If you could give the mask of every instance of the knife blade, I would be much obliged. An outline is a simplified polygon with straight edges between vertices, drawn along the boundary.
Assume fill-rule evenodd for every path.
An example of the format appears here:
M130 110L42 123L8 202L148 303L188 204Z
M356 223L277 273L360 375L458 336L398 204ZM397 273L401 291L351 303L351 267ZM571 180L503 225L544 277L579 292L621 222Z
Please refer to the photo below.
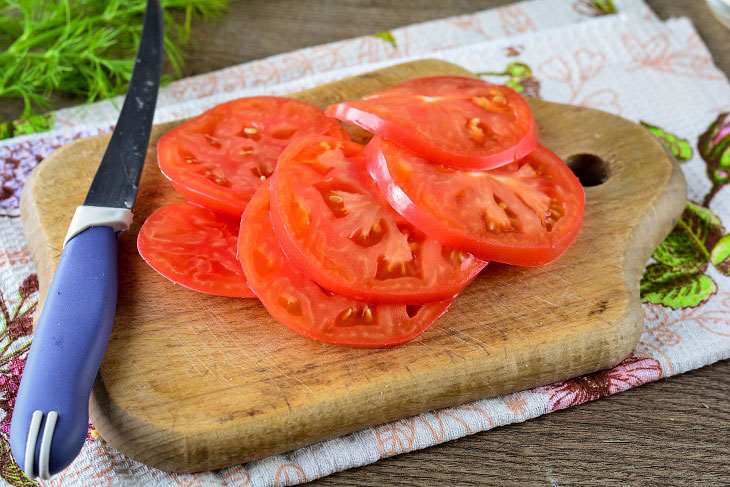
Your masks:
M116 125L99 167L88 191L84 205L93 206L131 209L134 202L148 145L161 73L163 50L163 28L159 5L155 5L156 15L147 15L144 21L143 32L132 75L123 106Z
M131 209L135 200L148 145L161 73L163 49L163 21L159 0L147 0L142 32L131 79L118 120L84 203L75 210L64 244L64 248L42 309L19 388L10 428L10 444L13 457L31 480L36 476L46 479L61 471L74 460L84 443L88 427L88 406L91 390L109 340L115 313L118 287L117 236L132 223Z

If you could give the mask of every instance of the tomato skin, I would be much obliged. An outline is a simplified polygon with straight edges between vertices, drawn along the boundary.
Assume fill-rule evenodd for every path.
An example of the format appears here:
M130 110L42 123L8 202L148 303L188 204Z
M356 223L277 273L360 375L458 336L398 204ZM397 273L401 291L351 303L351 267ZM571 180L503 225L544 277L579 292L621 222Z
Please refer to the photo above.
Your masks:
M158 162L161 171L172 183L174 188L187 199L197 204L238 218L255 191L272 173L279 155L293 137L309 134L324 134L348 141L349 137L340 124L328 117L317 107L301 101L281 97L261 96L238 99L218 105L198 116L188 120L175 127L162 136L157 145Z
M343 296L359 300L387 303L422 304L455 296L487 265L469 254L444 247L434 239L425 235L400 217L387 203L368 174L359 144L321 136L306 136L293 141L282 154L272 179L271 216L274 231L286 255L299 270L325 288ZM330 206L328 198L336 202Z
M418 306L387 304L370 304L354 300L326 291L299 271L289 260L281 249L272 228L270 216L270 186L268 182L258 190L243 213L238 241L238 257L251 286L268 312L278 321L293 332L324 343L362 348L379 348L400 345L419 335L444 313L452 302L453 298Z
M159 208L146 219L138 234L138 250L141 256L153 269L170 280L187 288L204 293L224 296L249 298L256 297L248 287L242 269L236 257L236 244L239 226L237 220L223 217L208 209L197 206L187 202L177 202Z
M526 158L513 164L531 163L547 174L534 180L539 184L550 186L564 209L564 214L550 232L540 233L539 229L528 234L512 233L492 234L475 232L473 227L466 229L472 221L479 220L478 208L470 208L471 201L449 204L439 200L439 196L455 191L471 176L483 176L496 175L495 179L509 180L509 165L492 171L470 172L444 168L424 160L414 154L376 135L365 149L368 170L390 205L412 224L447 245L470 252L479 259L523 266L537 266L550 263L562 255L577 237L582 224L585 199L582 186L570 169L555 155L541 145ZM417 179L424 189L418 196L412 184L412 179ZM405 167L399 177L394 174L392 167ZM471 213L460 213L465 208L475 210ZM450 214L454 217L450 219L445 216ZM402 185L409 186L407 191Z
M511 89L502 85L493 85L477 79L453 76L440 76L414 79L369 95L359 100L331 105L325 111L326 115L354 124L394 142L433 162L446 166L464 169L489 169L508 164L529 154L537 144L537 128L526 100ZM477 145L470 134L468 120L478 121L490 115L503 126L513 124L509 135L496 136ZM505 122L505 117L474 106L473 100L486 90L495 92L513 107L513 121ZM419 101L424 98L437 98L441 96L452 105L445 108L429 106L427 102ZM483 128L488 131L489 122Z

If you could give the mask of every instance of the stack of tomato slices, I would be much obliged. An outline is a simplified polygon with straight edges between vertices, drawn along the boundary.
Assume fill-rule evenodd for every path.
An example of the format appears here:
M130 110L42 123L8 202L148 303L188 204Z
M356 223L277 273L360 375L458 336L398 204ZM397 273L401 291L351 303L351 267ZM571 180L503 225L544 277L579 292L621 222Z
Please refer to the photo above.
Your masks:
M330 106L325 112L298 100L275 97L250 97L222 104L170 130L157 144L160 169L186 201L160 208L144 222L138 237L139 253L156 271L175 282L199 292L238 297L257 297L276 320L295 332L323 342L356 347L388 347L408 342L432 324L490 261L529 266L544 265L558 258L575 240L583 219L584 195L580 183L563 161L537 142L537 130L527 101L509 88L465 77L431 77L411 80L357 100ZM366 147L353 142L336 119L361 126L375 134Z

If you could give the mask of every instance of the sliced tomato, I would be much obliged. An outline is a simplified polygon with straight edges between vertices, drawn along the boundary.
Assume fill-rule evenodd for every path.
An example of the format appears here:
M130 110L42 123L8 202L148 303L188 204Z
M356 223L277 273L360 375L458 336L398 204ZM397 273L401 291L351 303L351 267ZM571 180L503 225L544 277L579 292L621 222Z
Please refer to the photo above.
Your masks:
M377 136L371 140L365 150L369 171L390 204L407 220L425 232L436 237L446 245L472 252L477 258L524 266L534 266L548 263L559 257L574 241L581 227L584 207L584 191L579 181L563 161L543 146L539 146L529 156L506 166L487 171L466 171L447 168L428 161Z
M485 169L499 167L530 154L537 144L537 131L529 106L524 98L506 86L490 84L478 79L454 76L440 76L414 79L369 95L359 100L332 105L325 110L327 115L353 123L393 141L430 160L446 166L469 169Z
M236 257L236 247L239 224L237 220L223 217L210 210L185 202L178 202L161 207L146 219L140 230L138 237L138 250L143 259L160 274L176 283L193 290L210 294L235 297L255 297L248 287L241 267Z
M174 188L187 199L211 209L239 217L253 193L272 173L279 155L293 137L309 134L322 134L345 140L350 138L340 124L325 115L319 108L301 101L280 97L261 96L239 99L216 106L208 111L173 128L160 139L157 148L159 166L165 176L172 181Z
M431 325L453 303L453 298L422 305L388 304L376 304L358 301L337 295L324 289L308 278L293 265L283 253L271 226L270 211L270 193L268 184L261 187L251 200L242 217L238 247L238 255L251 287L272 316L285 326L295 332L315 340L333 344L367 348L388 347L404 343L414 338Z
M342 295L361 300L394 303L424 303L453 296L472 280L485 265L468 253L445 247L410 224L390 207L367 172L361 145L324 136L308 136L293 141L282 153L272 179L272 221L275 232L286 255L309 277L327 289Z

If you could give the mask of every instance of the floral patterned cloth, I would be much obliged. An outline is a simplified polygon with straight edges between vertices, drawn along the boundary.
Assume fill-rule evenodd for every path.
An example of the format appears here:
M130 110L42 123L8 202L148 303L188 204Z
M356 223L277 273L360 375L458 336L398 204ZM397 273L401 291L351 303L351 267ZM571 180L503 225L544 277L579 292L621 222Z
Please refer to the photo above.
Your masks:
M218 471L187 475L169 474L137 463L109 447L91 427L86 445L73 465L44 485L63 486L140 485L151 486L237 486L292 485L388 457L565 408L730 357L730 236L725 226L730 224L730 109L730 85L725 75L714 67L708 51L686 18L661 22L639 0L534 0L483 12L405 27L388 32L296 51L173 83L161 91L157 122L193 115L223 100L260 93L282 94L409 59L435 57L457 63L489 80L504 83L527 95L606 110L643 124L662 141L681 163L690 187L685 212L674 230L655 252L640 284L646 320L644 335L633 354L615 368L555 384L431 412L365 430L285 454ZM29 172L56 148L70 140L109 131L116 118L118 99L56 112L54 131L0 142L0 410L0 484L31 485L8 454L8 425L31 338L31 318L37 306L37 281L18 217L18 197Z

